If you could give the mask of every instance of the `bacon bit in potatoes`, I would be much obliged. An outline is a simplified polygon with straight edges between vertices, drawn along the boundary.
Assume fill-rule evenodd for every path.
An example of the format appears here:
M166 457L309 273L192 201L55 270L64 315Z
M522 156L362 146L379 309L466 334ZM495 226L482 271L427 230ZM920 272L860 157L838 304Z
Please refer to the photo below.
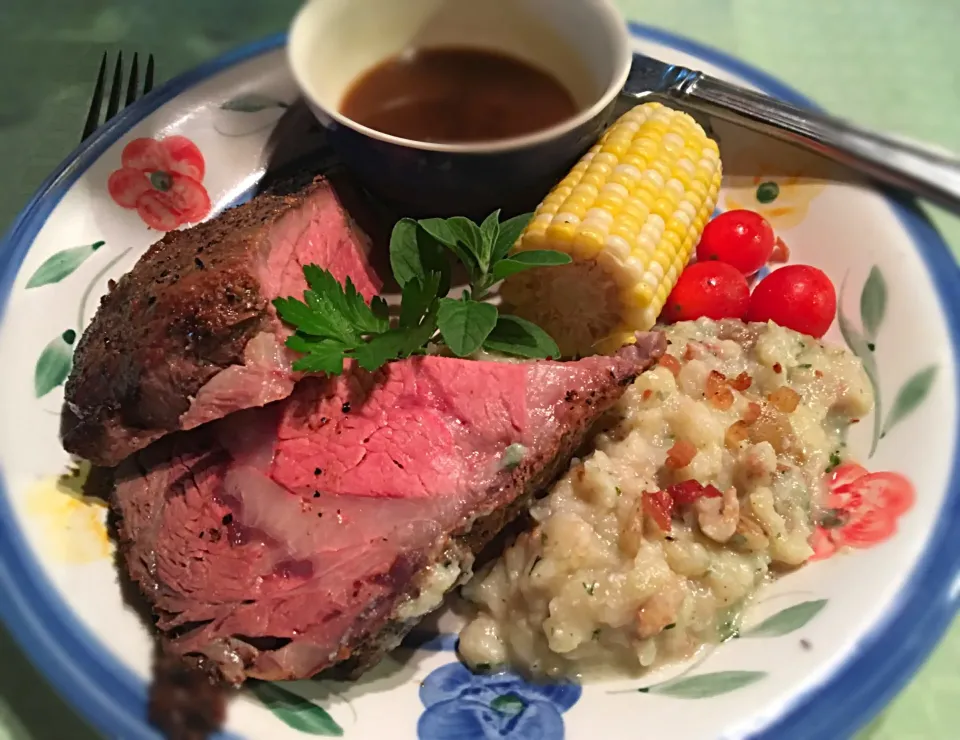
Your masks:
M769 261L771 263L785 263L789 261L790 256L790 252L789 248L783 240L779 237L777 237Z
M683 506L688 505L703 497L711 498L723 496L721 491L714 486L709 484L705 486L695 480L690 479L670 486L666 489L666 493L676 505Z
M771 405L778 410L787 413L791 413L795 411L801 399L800 395L792 389L784 386L777 389L770 394L768 398Z
M778 473L783 473L791 471L792 467L790 465L779 463L778 464L776 469Z
M645 389L641 395L642 402L643 401L647 401L652 395L652 390L648 389Z
M772 366L773 371L779 375L782 371L782 365L778 362Z
M673 500L668 492L657 490L659 491L645 492L642 499L643 503L643 510L646 516L650 518L662 532L670 532L672 527L671 520L673 509Z
M820 370L815 370L815 377L819 379L823 377L823 372Z
M736 450L744 442L748 440L749 436L749 431L747 423L742 420L738 420L729 426L725 433L724 441L727 448L731 450Z
M743 392L750 388L752 383L752 379L746 372L742 372L729 382L732 388L738 391Z
M772 410L768 407L749 428L751 443L769 442L778 454L786 453L793 447L794 437L791 424L785 415L778 411Z
M747 425L753 424L760 416L763 408L757 402L749 402L747 408L747 409L742 418L743 422Z
M689 361L698 357L700 353L698 348L691 343L686 346L683 357L685 361Z
M688 466L697 454L697 448L690 442L686 440L677 440L667 452L666 467L676 470Z
M715 409L722 410L728 409L732 406L734 399L733 393L728 386L726 377L714 369L709 374L706 381L705 395L710 403Z
M664 367L676 377L679 373L681 369L680 362L676 358L669 354L663 354L658 363L659 365Z

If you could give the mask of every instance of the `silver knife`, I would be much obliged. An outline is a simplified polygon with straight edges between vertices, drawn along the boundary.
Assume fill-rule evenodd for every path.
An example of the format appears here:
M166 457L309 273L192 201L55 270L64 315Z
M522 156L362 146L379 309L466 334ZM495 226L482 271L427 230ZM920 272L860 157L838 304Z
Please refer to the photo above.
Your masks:
M861 172L883 183L917 195L960 215L960 160L951 153L892 136L874 133L839 119L817 112L803 109L761 93L706 75L698 71L664 62L641 54L635 54L631 71L622 95L638 100L658 99L662 102L671 101L693 112L703 113L812 150Z

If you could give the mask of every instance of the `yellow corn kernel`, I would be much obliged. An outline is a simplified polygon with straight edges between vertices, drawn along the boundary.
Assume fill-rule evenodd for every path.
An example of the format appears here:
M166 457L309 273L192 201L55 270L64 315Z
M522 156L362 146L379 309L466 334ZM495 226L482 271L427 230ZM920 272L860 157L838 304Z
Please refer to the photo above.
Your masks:
M654 102L637 106L620 117L542 202L517 245L517 250L552 249L568 253L574 260L568 265L531 270L507 278L500 292L507 309L540 325L554 337L565 357L615 351L624 341L631 341L635 331L651 329L715 206L721 181L721 164L718 147L689 115Z

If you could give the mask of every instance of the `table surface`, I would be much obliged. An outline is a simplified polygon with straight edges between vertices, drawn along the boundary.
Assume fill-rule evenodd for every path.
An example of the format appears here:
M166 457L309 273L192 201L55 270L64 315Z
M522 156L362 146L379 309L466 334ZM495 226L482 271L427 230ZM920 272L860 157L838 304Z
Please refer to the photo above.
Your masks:
M960 27L959 0L720 0L618 0L627 17L676 32L735 55L779 77L831 111L871 127L903 133L960 151L960 82L955 63L956 30ZM300 0L81 0L0 0L0 162L0 230L4 230L42 180L77 144L102 51L154 52L160 81L237 45L285 28ZM937 740L955 737L960 715L960 619L923 668L880 718L863 731L872 740ZM93 740L97 737L52 691L0 626L0 739ZM930 214L956 253L960 256L960 221L938 211Z

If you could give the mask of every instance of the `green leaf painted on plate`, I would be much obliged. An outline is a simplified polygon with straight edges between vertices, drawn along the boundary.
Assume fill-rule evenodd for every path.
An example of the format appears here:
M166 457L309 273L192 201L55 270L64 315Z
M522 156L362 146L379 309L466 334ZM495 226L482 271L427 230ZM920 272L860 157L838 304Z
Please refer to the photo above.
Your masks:
M34 388L36 398L40 398L65 382L72 367L73 344L76 339L76 332L71 329L64 332L49 342L42 352L36 363L34 375Z
M900 389L883 426L881 437L885 436L895 425L912 412L925 400L935 380L938 369L936 365L931 365L914 374Z
M341 737L344 733L342 728L323 708L304 698L280 686L276 683L256 682L251 685L251 691L275 716L289 726L304 733L321 736Z
M884 318L887 304L887 288L886 281L877 265L873 266L863 287L860 298L860 306L861 320L866 338L871 344L875 341L877 333Z
M876 450L877 445L881 435L882 413L883 406L879 383L879 375L873 350L870 343L852 324L849 319L842 311L843 299L846 282L841 285L838 301L838 310L837 315L838 325L845 342L850 349L861 361L874 392L874 421L871 446L868 457L872 457Z
M741 636L745 638L768 637L774 637L786 635L804 626L810 621L828 604L826 599L803 602L786 608L764 620L758 625L743 632Z
M510 716L515 716L520 714L526 707L526 703L521 697L516 694L511 692L497 697L491 701L490 705L493 710L503 715Z
M643 693L659 694L676 698L693 699L708 698L729 693L753 684L767 676L767 672L755 671L719 671L666 682L637 690Z
M238 96L227 101L220 106L222 110L245 113L253 113L258 112L272 108L287 108L288 104L280 100L256 93L252 93Z
M98 241L91 244L74 247L62 250L49 257L33 274L26 285L27 289L35 288L50 284L59 282L71 274L87 259L106 242Z

